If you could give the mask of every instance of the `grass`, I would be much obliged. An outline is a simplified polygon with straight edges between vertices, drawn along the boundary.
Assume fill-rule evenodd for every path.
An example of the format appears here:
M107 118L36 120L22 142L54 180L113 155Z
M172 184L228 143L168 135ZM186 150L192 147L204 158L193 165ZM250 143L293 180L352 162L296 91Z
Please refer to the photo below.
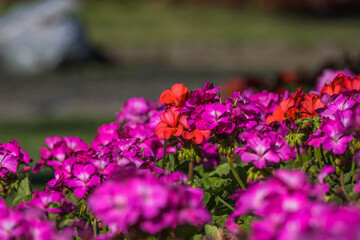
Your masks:
M109 47L163 46L182 45L219 45L254 44L284 44L306 46L320 44L333 44L345 47L350 47L358 44L358 39L360 35L360 17L355 17L328 19L320 19L263 12L251 8L239 9L220 8L212 6L202 7L192 7L184 5L173 5L161 3L149 3L149 1L136 1L91 1L84 4L80 16L85 21L89 33L94 42L102 46Z

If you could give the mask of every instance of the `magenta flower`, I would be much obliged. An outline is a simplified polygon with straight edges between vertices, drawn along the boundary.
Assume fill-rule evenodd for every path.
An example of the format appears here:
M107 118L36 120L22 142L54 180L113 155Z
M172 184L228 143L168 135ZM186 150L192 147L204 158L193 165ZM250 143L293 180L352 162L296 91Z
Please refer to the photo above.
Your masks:
M265 167L266 166L266 162L277 163L280 161L279 155L274 153L270 148L271 144L271 143L270 139L266 138L265 139L261 139L257 136L254 135L252 138L249 138L247 144L242 148L236 148L235 153L240 155L242 161L247 162L253 163L256 167L260 169Z
M64 160L71 156L75 156L75 155L84 153L89 150L89 145L81 139L77 137L69 136L71 137L63 137L56 136L52 137L45 138L45 142L48 146L48 148L39 147L41 153L41 157L38 163L34 166L33 172L35 173L42 168L46 166L53 168L59 167L63 164Z
M59 232L56 227L54 223L48 220L44 212L38 208L31 206L20 206L16 209L11 207L7 208L3 200L0 198L0 239L9 240L18 239L41 240L65 240L70 239L73 235L73 231L67 228L63 229Z
M343 154L347 148L347 144L353 139L353 136L348 136L344 135L344 129L339 122L329 120L331 121L326 121L326 125L323 126L322 129L325 134L325 136L322 142L322 144L325 150L330 151L331 151L336 154Z
M319 183L323 184L326 177L327 176L331 173L334 173L335 171L334 167L332 166L324 165L322 171L318 174L317 178L318 178Z
M16 157L19 161L25 164L29 164L31 160L29 154L26 152L21 148L20 147L17 140L13 140L8 143L7 144L3 143L3 147L12 155ZM1 149L1 145L0 143L0 147Z
M335 172L335 168L332 166L324 165L322 170L321 171L318 175L317 178L320 184L319 186L322 186L324 190L322 191L327 192L328 192L330 187L327 183L326 185L325 179L328 175Z
M266 114L268 114L272 113L279 104L279 94L274 93L263 90L262 92L253 94L249 96L249 100L250 100L254 103L261 109L264 114L264 117L266 117L265 113Z
M320 125L320 127L315 133L311 134L309 138L306 142L309 146L313 146L319 148L321 144L325 150L330 151L336 154L343 154L347 147L349 142L353 139L351 126L352 124L352 111L348 110L344 111L336 110L336 112L333 112L330 118L325 119Z
M68 148L73 152L86 151L88 151L89 147L89 145L80 138L72 136L68 137L63 137L63 140Z
M119 134L117 130L118 130L119 126L120 126L119 123L110 123L102 125L98 129L98 133L99 133L94 139L91 145L94 150L98 150L102 149L102 148L113 140L119 138Z
M270 132L264 135L270 139L271 139L271 148L274 153L278 155L281 160L286 161L296 158L296 152L290 148L289 144L282 135L277 132Z
M3 199L0 199L0 239L9 240L19 237L23 232L24 230L24 226L22 225L23 221L23 216L18 212L7 209Z
M360 230L356 227L360 221L360 209L355 206L336 206L332 204L323 203L324 189L319 185L315 185L308 182L305 174L300 171L296 171L278 170L273 177L268 179L261 183L255 184L231 197L236 200L235 210L227 220L228 231L234 233L238 233L240 229L236 222L237 218L247 214L251 214L257 217L251 224L249 239L293 239L297 240L304 239L342 239L349 240L358 238L360 235ZM332 171L331 167L324 167L324 175Z
M335 97L334 101L329 104L326 109L325 109L321 112L321 116L330 118L331 119L335 118L333 116L337 111L341 111L343 112L349 110L354 106L356 102L354 100L344 97L343 94L338 94L340 95L334 95L330 98L332 99Z
M2 154L0 152L0 170L2 170L4 169L10 172L16 173L17 171L18 162L16 158L12 155L8 155Z
M90 196L88 202L88 206L95 216L105 223L113 233L119 232L128 233L134 229L134 233L141 231L150 234L155 234L169 228L174 228L179 225L188 224L198 226L202 225L210 220L210 216L201 203L202 193L201 189L194 189L180 183L174 184L168 176L163 181L148 171L135 171L119 172L118 179L109 181L98 187L94 191Z
M217 129L215 130L219 133L224 133L222 132L230 133L234 130L235 126L235 124L229 120L229 115L231 114L227 111L226 106L220 103L219 103L214 104L210 103L205 106L205 110L202 114L200 118L207 122L207 128L210 130Z
M50 204L54 202L60 202L61 198L61 197L60 193L56 192L42 192L34 191L34 195L32 200L27 203L28 206L33 206L38 208L45 212L48 212L54 214L61 213L61 209L54 208L50 208Z
M73 172L74 178L69 180L66 185L71 188L74 188L74 195L79 198L83 198L85 196L88 189L99 184L100 180L99 176L95 175L93 175L96 171L95 167L91 164L88 164L84 165L75 165L74 168Z
M315 133L311 134L306 142L307 145L312 146L318 148L320 147L322 143L324 138L324 134L322 130L323 129L318 129Z
M218 95L217 94L220 88L220 86L216 88L214 88L213 84L206 81L204 89L200 88L196 91L191 92L190 99L185 102L185 106L182 109L182 114L185 114L191 116L191 118L195 119L194 111L197 109L197 114L200 114L198 107L202 106L202 110L204 105L206 105L210 103L218 103L220 99Z

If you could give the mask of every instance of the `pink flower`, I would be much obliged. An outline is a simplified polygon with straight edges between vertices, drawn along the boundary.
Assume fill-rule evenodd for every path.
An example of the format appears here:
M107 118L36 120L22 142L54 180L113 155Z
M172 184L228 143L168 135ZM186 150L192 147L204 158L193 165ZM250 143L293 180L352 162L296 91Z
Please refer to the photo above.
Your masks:
M74 195L79 198L83 198L85 196L88 189L99 184L100 180L99 176L95 175L93 175L96 171L95 167L91 164L88 164L84 165L75 165L74 168L73 172L74 178L69 180L66 185L71 188L74 188Z
M112 232L118 232L127 233L134 230L136 233L143 232L151 234L155 234L165 229L174 228L179 225L190 224L190 225L201 226L210 220L210 216L203 206L201 201L202 197L202 191L179 183L174 184L169 176L162 180L158 178L148 171L128 171L118 172L118 179L111 180L96 188L89 198L88 205L90 209L96 217L109 226Z

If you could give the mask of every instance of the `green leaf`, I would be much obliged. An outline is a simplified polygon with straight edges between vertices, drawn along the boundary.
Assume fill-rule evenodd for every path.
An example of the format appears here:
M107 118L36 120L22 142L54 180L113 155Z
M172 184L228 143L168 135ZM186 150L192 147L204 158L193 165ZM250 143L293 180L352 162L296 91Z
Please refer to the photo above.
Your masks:
M345 189L348 193L353 192L354 186L356 185L352 184L348 184L344 186Z
M247 216L244 216L240 218L239 217L238 223L240 223L242 228L247 231L251 230L250 229L250 226L254 219L254 216L249 215L245 215Z
M211 197L210 193L206 192L204 192L203 199L202 199L205 205L208 203Z
M349 173L344 174L344 182L345 184L350 183L353 176L353 173L351 172L347 172Z
M212 240L217 240L218 238L218 228L216 226L208 225L209 224L205 225L205 230L207 239Z
M25 203L31 200L33 195L31 188L30 183L28 176L21 180L16 196L14 199L12 204L15 206L19 205L23 200Z
M65 196L66 198L72 202L77 205L81 205L79 204L84 200L81 198L74 197L76 196L72 193L74 192L68 192Z
M70 213L62 217L58 225L59 228L62 228L66 226L70 226L78 219L75 215L74 213Z
M223 214L225 215L220 216L216 219L215 220L215 224L219 227L223 227L221 228L225 227L225 224L227 219L229 215L227 214Z
M203 236L200 234L196 234L193 238L193 240L202 240Z
M216 193L222 190L227 186L231 184L232 180L228 178L224 179L217 177L212 177L205 179L203 182L203 186L205 190Z
M221 177L226 176L230 173L230 167L228 163L224 163L226 164L222 164L216 167L216 169L212 172L211 172L209 176L214 176L216 174Z
M178 226L173 232L176 237L176 239L190 239L196 234L198 230L195 226L187 225L181 225L183 226Z

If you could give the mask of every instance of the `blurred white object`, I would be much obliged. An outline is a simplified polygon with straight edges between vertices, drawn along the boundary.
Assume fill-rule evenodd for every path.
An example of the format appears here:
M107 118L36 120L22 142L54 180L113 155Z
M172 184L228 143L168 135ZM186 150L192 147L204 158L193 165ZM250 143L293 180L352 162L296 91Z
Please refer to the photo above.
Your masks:
M89 55L89 50L81 25L70 15L77 6L77 1L73 0L47 0L44 1L20 5L10 11L0 19L0 58L5 68L11 71L28 73L54 69L63 61L67 59L76 60L84 59Z

